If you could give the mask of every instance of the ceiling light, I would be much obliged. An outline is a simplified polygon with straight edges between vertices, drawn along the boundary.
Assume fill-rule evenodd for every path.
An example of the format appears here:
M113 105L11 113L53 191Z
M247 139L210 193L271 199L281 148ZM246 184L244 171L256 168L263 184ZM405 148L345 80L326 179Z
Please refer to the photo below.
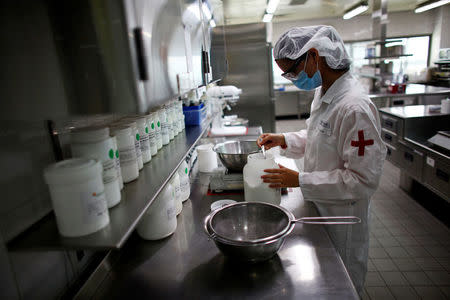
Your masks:
M264 14L263 19L262 21L266 23L271 22L272 18L273 18L273 14L266 14L268 13Z
M439 1L429 1L423 2L423 3L418 5L414 11L416 13L420 13L437 7L450 3L450 0L441 0Z
M266 13L269 14L273 14L276 10L280 0L269 0L268 5L267 3Z
M349 19L362 13L368 10L369 6L367 1L362 1L357 4L353 6L347 10L345 12L343 19Z
M216 27L216 23L215 23L214 19L211 19L209 23L211 27L214 27L212 28Z

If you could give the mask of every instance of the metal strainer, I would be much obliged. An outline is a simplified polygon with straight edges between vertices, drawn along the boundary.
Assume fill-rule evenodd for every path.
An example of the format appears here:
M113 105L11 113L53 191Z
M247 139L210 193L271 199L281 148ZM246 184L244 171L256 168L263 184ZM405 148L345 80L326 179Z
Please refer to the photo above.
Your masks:
M293 223L316 224L354 224L362 222L359 218L346 216L340 217L307 217L295 219L292 213L281 207L272 204L260 202L241 202L226 206L212 213L208 221L208 226L212 235L231 242L248 243L259 243L269 241L281 236L288 232Z

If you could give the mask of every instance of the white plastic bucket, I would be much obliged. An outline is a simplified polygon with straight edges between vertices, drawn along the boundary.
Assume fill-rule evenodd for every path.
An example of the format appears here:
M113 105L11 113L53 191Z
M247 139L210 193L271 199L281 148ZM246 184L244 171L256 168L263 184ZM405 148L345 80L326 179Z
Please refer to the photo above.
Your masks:
M102 166L100 162L96 160L84 158L79 158L61 161L48 166L44 171L44 177L46 182L49 186L52 204L56 218L58 229L61 235L67 237L75 237L87 235L97 231L101 229L109 224L109 218L102 177Z
M216 154L213 150L213 145L211 144L203 144L205 145L201 145L197 146L196 150L198 155L198 162L199 166L198 167L200 172L204 172L207 173L211 172L218 167L217 162L217 156Z

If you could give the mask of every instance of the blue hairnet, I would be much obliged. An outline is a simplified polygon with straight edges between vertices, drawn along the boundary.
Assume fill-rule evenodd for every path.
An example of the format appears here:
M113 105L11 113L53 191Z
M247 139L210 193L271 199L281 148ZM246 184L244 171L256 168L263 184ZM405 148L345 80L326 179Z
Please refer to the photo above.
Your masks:
M312 48L318 49L319 56L325 57L328 66L333 69L344 69L350 66L351 60L344 46L342 39L336 30L332 26L320 25L315 26L299 27L294 27L290 29L281 36L276 43L273 51L275 59L280 59L287 58L294 60L298 58Z

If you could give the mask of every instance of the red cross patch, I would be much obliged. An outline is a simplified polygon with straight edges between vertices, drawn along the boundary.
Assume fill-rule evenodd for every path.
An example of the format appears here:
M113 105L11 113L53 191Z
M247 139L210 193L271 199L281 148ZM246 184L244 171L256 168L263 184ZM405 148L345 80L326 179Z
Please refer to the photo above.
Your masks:
M358 156L364 156L365 145L366 146L373 145L374 143L374 139L364 140L364 134L363 130L359 130L358 133L358 141L351 141L351 146L360 148L358 150Z

